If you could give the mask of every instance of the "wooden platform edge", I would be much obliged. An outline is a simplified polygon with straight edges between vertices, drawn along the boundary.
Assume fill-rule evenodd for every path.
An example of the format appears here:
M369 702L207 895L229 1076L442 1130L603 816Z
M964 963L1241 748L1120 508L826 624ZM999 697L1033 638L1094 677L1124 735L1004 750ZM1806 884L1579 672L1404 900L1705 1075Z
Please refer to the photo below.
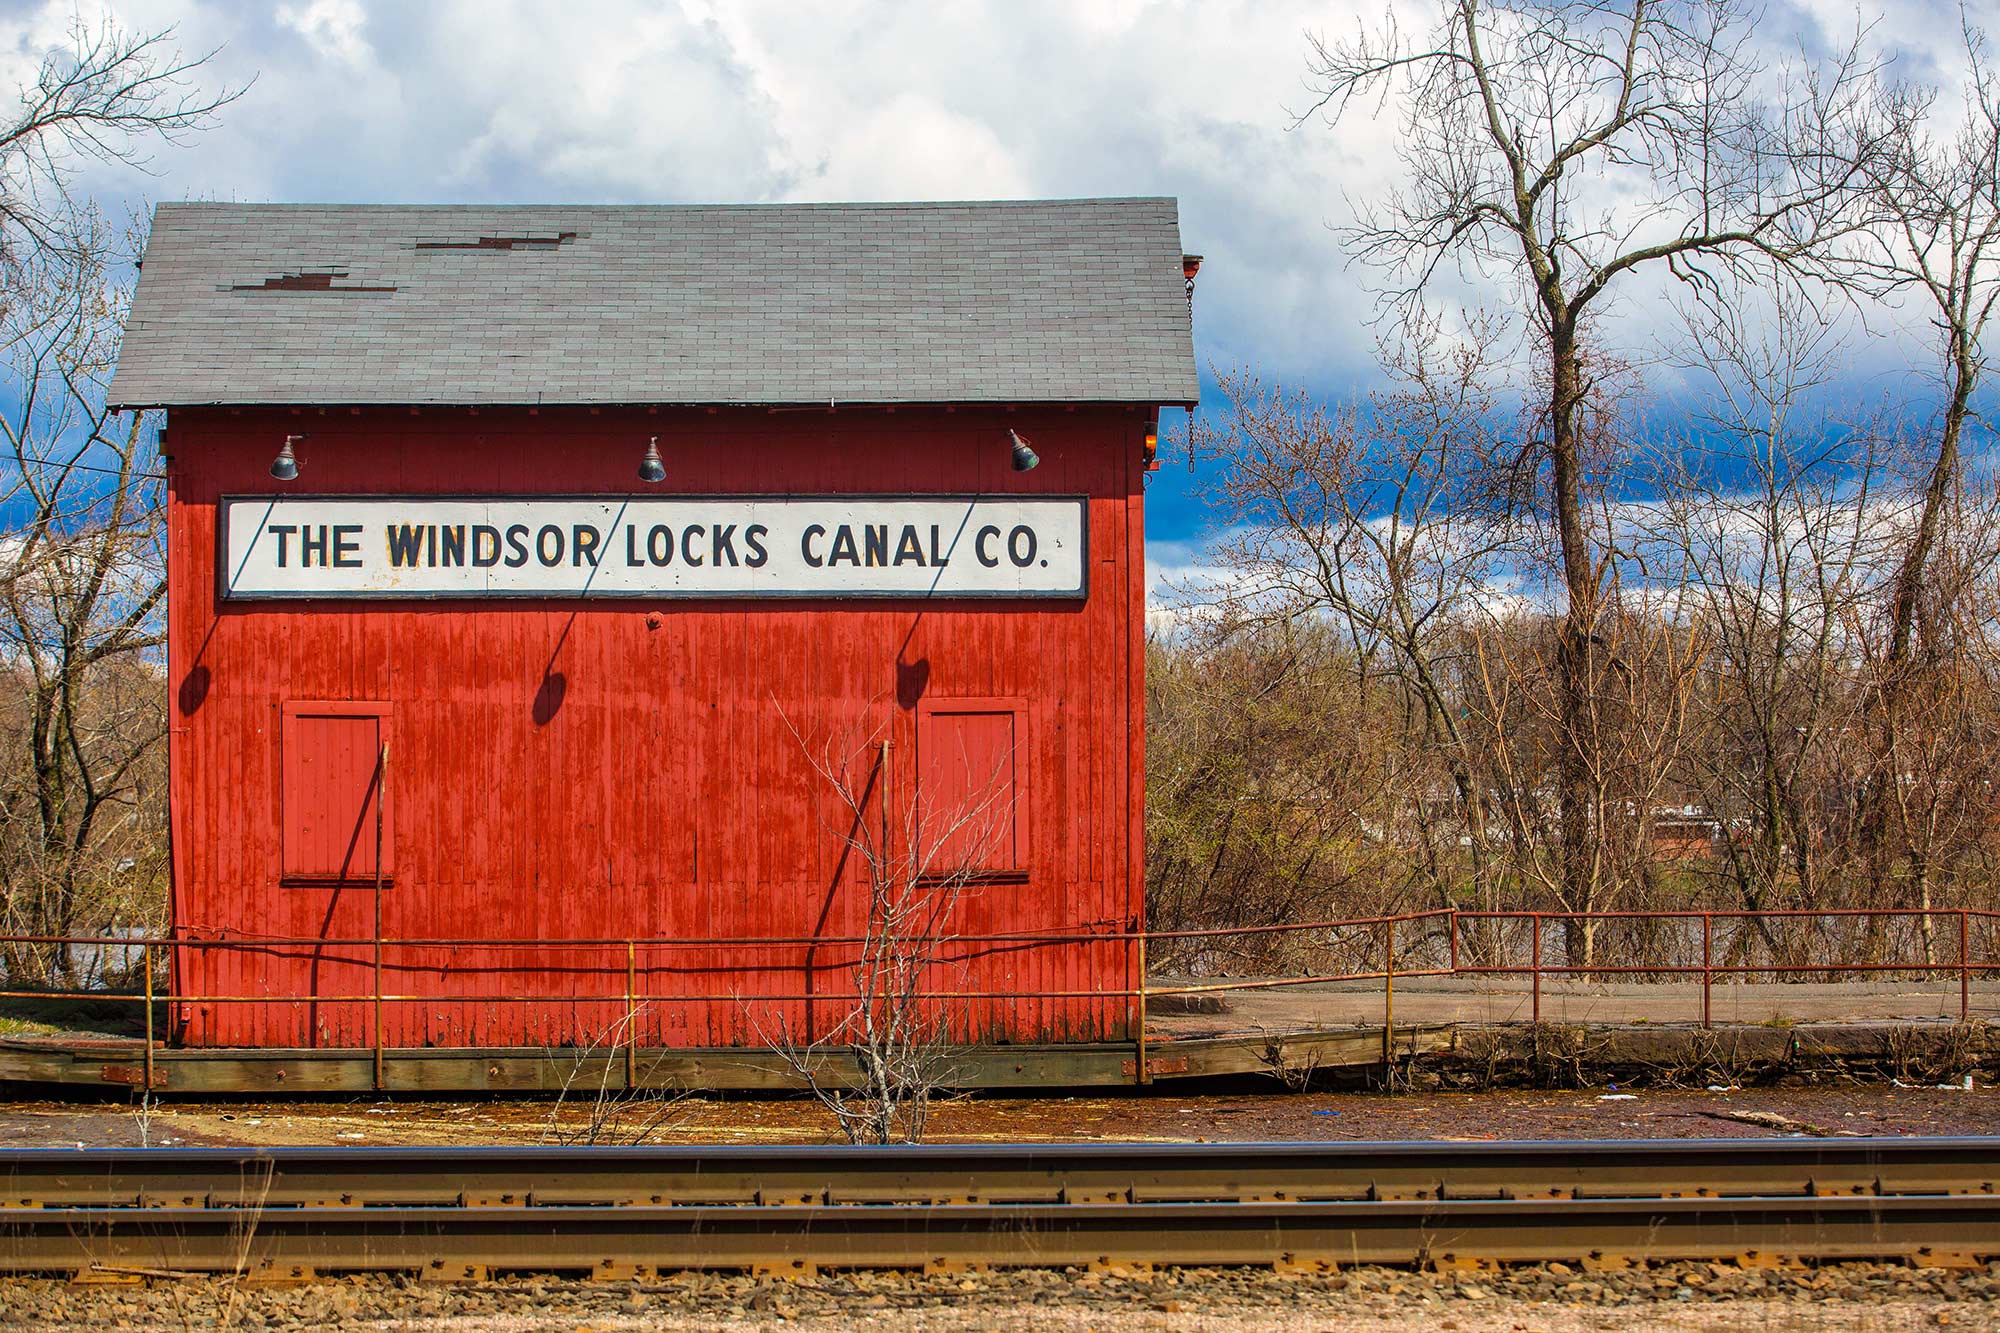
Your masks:
M208 1048L155 1050L152 1091L165 1094L314 1095L361 1093L554 1093L568 1087L625 1089L628 1059L625 1051L446 1048L390 1049L383 1052L383 1083L377 1088L372 1050ZM1283 1075L1299 1070L1377 1067L1384 1061L1383 1030L1355 1028L1152 1041L1146 1048L1147 1082L1253 1074ZM959 1089L1081 1088L1127 1086L1139 1082L1136 1043L1082 1043L1066 1045L979 1046L957 1055L947 1082ZM798 1073L772 1052L753 1049L641 1049L630 1054L633 1087L694 1091L792 1091L805 1086ZM12 1039L0 1044L0 1084L140 1089L145 1083L144 1055L138 1043ZM1451 1049L1452 1028L1397 1028L1393 1040L1397 1058ZM851 1056L828 1054L819 1076L833 1081L856 1071Z

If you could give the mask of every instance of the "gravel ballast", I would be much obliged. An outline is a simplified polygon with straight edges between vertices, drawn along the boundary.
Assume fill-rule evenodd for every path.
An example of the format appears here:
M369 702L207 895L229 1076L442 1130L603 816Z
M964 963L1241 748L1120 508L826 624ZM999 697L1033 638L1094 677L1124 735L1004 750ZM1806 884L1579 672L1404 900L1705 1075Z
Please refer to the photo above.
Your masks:
M1813 1269L1742 1269L1731 1264L1675 1263L1608 1272L1585 1272L1558 1263L1460 1275L1363 1267L1330 1274L1276 1273L1266 1269L1022 1270L970 1274L828 1273L798 1281L686 1273L631 1284L520 1278L447 1286L381 1276L343 1278L290 1287L261 1287L224 1280L154 1278L141 1285L96 1285L30 1278L0 1283L0 1329L336 1328L358 1330L430 1328L473 1331L799 1328L884 1330L1179 1329L1242 1333L1330 1329L1547 1330L1780 1330L1990 1328L2000 1321L2000 1264L1970 1272L1849 1263Z

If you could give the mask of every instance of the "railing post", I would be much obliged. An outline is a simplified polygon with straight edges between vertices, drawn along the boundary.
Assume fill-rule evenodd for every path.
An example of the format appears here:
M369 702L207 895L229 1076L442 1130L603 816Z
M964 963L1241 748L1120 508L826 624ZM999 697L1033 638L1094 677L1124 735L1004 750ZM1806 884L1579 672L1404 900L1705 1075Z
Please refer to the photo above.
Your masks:
M1961 1026L1969 1022L1969 982L1970 978L1969 955L1969 914L1967 909L1961 908L1958 913L1959 919L1959 968L1961 984L1961 1009L1960 1020Z
M1535 912L1531 917L1531 930L1532 1020L1538 1027L1541 1021L1541 915Z
M379 927L374 942L374 958L372 992L373 1087L378 1092L384 1088L384 1037L382 1017L381 942Z
M380 747L378 758L374 839L375 845L374 870L372 960L372 1015L373 1079L374 1089L379 1092L384 1089L384 1051L382 965L383 920L382 899L384 884L383 863L387 768L389 749L386 740Z
M1147 1021L1146 1007L1148 962L1145 933L1139 933L1136 941L1138 966L1135 1082L1142 1085L1151 1083L1148 1064Z
M151 942L149 938L143 945L145 1024L145 1047L143 1067L145 1096L149 1098L154 1084L154 1054L155 1032L154 1005L154 986Z
M627 940L626 945L626 1058L625 1083L628 1091L636 1088L636 1053L638 1038L636 1015L636 948L634 940Z
M1395 958L1394 948L1396 923L1391 919L1385 927L1384 977L1385 985L1385 997L1383 1043L1383 1058L1385 1079L1393 1083L1394 1028L1393 1013Z
M1449 917L1449 971L1455 975L1459 968L1459 911L1453 907Z
M1703 980L1702 1003L1702 1027L1709 1030L1712 1026L1712 914L1705 911L1703 915Z

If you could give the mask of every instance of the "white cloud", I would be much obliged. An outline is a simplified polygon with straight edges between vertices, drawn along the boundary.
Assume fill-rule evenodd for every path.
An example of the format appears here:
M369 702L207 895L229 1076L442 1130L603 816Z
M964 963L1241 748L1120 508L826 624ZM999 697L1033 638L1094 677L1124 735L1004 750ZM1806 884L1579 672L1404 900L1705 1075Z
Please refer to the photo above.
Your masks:
M321 55L350 69L359 69L373 63L373 53L363 35L365 13L359 0L309 0L304 4L281 5L277 10L278 22L299 34Z
M1376 197L1397 180L1395 108L1360 107L1335 129L1316 119L1292 129L1292 112L1306 107L1305 31L1340 37L1381 14L1376 0L974 0L946 5L882 5L871 0L825 0L807 8L774 0L599 0L581 7L530 0L289 0L270 11L248 0L102 0L134 29L178 24L186 48L221 47L213 72L252 87L215 132L160 157L158 179L97 172L103 190L130 195L268 200L717 201L1167 193L1182 199L1184 242L1207 256L1198 308L1201 357L1220 365L1256 364L1267 376L1337 390L1365 377L1373 341L1365 274L1349 271L1329 225L1346 219L1349 200ZM1954 68L1955 10L1941 0L1890 0L1880 34L1918 74ZM0 20L0 63L24 73L66 24L72 0L47 0ZM1772 15L1766 30L1814 50L1852 30L1855 14L1843 0L1800 0ZM1643 329L1659 308L1651 291L1634 292L1621 313ZM1406 31L1420 29L1434 7L1398 0Z
M564 7L518 0L293 0L268 12L246 3L120 0L119 21L139 29L177 23L186 49L220 48L214 75L253 86L215 131L161 157L158 179L94 171L91 183L108 195L262 200L729 201L1172 194L1182 201L1184 242L1208 257L1197 309L1202 359L1225 365L1254 361L1291 381L1348 380L1372 344L1336 241L1324 224L1342 211L1342 192L1387 179L1389 127L1361 120L1334 132L1315 124L1292 132L1286 106L1302 99L1303 29L1344 24L1343 6L1124 0L897 6L838 0L811 6L620 0ZM58 36L69 0L50 0L17 19L1 49L39 52Z
M845 120L820 156L788 194L802 200L825 201L889 197L944 198L1022 197L1033 193L1029 175L997 134L988 126L920 94L902 92Z
M211 76L251 88L213 132L155 154L155 176L92 168L85 180L108 202L184 198L363 201L682 201L1169 194L1181 199L1184 243L1206 256L1195 313L1201 361L1331 393L1372 379L1369 276L1347 267L1333 224L1398 181L1396 109L1359 108L1336 128L1292 119L1306 104L1305 31L1337 38L1380 15L1378 0L968 0L956 4L884 5L872 0L595 0L587 6L528 0L287 0L99 0L134 30L177 25L184 50L219 48ZM1879 35L1919 77L1956 69L1956 6L1943 0L1889 0ZM0 74L25 78L68 23L73 0L45 0L0 14ZM1781 0L1763 26L1777 52L1794 42L1817 51L1854 27L1849 0ZM1630 345L1645 356L1665 313L1656 287L1628 286L1617 309ZM1409 32L1435 7L1396 0ZM1176 495L1159 508L1193 521ZM1477 280L1449 294L1476 301Z

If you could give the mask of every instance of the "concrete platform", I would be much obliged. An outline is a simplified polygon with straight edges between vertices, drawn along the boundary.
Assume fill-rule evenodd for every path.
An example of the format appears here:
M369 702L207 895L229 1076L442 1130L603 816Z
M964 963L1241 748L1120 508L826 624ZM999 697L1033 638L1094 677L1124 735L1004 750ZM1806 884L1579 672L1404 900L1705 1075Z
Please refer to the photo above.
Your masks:
M1807 1023L1956 1023L1960 1016L1960 986L1952 982L1725 983L1712 988L1711 1018L1714 1025L1785 1025ZM1164 1039L1384 1024L1387 1005L1381 981L1365 983L1331 983L1203 993L1198 999L1221 1005L1218 1013L1176 1013L1186 1000L1165 995L1149 1003L1149 1030ZM1543 981L1539 1014L1543 1023L1615 1026L1702 1022L1701 986L1678 983L1555 983ZM1397 1026L1531 1024L1536 1007L1530 979L1499 981L1454 977L1396 979L1392 1015ZM2000 1022L2000 984L1978 981L1969 986L1969 1020ZM1160 977L1155 985L1201 984Z

